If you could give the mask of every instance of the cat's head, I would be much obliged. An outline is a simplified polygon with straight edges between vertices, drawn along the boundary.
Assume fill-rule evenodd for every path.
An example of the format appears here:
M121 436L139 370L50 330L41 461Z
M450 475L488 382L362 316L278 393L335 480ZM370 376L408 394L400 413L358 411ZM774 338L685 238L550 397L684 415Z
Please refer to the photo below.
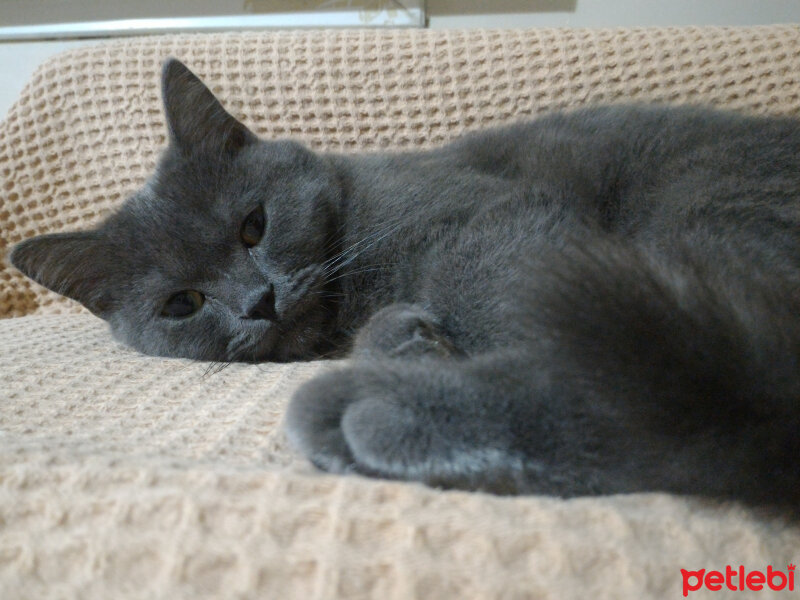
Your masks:
M288 360L312 357L322 343L333 308L328 304L323 265L335 249L340 187L334 170L326 159L291 141L262 141L226 112L205 85L180 62L170 59L163 68L162 89L170 140L151 179L95 230L39 236L19 243L10 254L12 264L32 279L50 289L74 299L108 322L117 338L148 354L216 360Z

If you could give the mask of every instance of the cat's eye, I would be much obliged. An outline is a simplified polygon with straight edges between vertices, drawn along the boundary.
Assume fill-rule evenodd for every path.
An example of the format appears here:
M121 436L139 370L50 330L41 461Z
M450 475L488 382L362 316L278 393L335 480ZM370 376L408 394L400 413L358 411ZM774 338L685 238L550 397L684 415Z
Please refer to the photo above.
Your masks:
M197 312L202 306L204 302L204 296L199 292L192 290L186 290L174 294L168 299L163 308L161 314L163 316L173 318L185 318Z
M258 244L263 236L265 227L265 217L263 209L260 205L248 214L241 226L240 234L240 238L245 247L250 248Z

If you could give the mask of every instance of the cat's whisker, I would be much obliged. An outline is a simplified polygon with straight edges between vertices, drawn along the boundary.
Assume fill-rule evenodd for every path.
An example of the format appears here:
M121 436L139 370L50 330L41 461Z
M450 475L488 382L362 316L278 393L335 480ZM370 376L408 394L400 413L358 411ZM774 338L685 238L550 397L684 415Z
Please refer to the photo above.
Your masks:
M345 259L345 264L350 262L367 250L372 248L378 243L399 230L403 223L398 221L397 223L390 225L370 236L368 236L362 240L357 244L352 245L345 253L356 253L346 260ZM358 248L358 252L355 252L358 246L366 243L366 247Z
M324 270L323 274L326 279L332 275L340 271L353 262L364 252L370 248L368 246L358 253L352 256L340 263L330 268ZM381 240L376 240L375 244L376 243ZM361 266L367 266L366 264ZM391 266L390 264L385 266Z
M361 264L357 268L348 272L355 272L362 269L367 268L374 268L378 267L383 268L392 268L394 265L394 263L382 262L373 262L375 263ZM324 275L332 275L336 273L342 269L336 268L338 269L332 269Z
M322 263L323 267L336 262L339 259L359 246L370 241L370 240L388 230L394 224L390 224L381 229L372 232L363 238L351 244L346 248ZM338 243L339 240L334 240Z
M337 275L326 280L329 283L334 282L338 280L348 276L368 273L373 272L377 272L384 271L388 268L385 266L380 266L376 267L361 268L346 272L337 274Z
M354 243L337 255L320 264L327 275L338 270L349 264L359 256L390 235L394 233L402 226L403 222L399 221L379 230Z
M331 299L335 300L347 298L348 296L347 294L339 293L318 293L317 296L318 298L327 299Z
M207 378L213 375L216 375L229 366L231 364L228 362L215 361L211 362L205 370L202 376L203 379Z

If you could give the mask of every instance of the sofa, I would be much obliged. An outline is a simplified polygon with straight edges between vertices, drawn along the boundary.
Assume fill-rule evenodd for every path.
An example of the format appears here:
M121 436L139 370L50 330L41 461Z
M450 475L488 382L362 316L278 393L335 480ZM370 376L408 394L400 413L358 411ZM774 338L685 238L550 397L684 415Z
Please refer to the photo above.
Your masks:
M699 586L682 571L783 568L800 559L800 526L787 517L731 503L653 493L589 498L503 497L319 472L288 447L281 432L282 413L296 386L337 363L328 361L287 364L216 364L144 356L115 342L104 323L80 307L25 280L4 259L0 277L0 599L55 598L461 599L588 598L746 597L747 593ZM587 104L624 102L701 103L752 113L800 115L800 26L741 28L671 28L591 30L369 30L262 32L140 37L74 49L49 60L39 68L0 126L0 254L29 235L91 227L146 179L166 139L159 89L160 66L165 57L177 56L204 79L230 112L264 138L293 137L320 151L365 152L435 146L475 129Z

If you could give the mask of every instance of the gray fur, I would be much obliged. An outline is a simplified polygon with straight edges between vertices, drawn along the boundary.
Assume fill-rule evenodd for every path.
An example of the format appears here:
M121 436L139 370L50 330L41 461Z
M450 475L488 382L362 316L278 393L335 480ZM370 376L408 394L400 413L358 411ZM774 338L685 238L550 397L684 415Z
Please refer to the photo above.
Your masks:
M94 232L37 237L15 246L10 260L34 280L82 302L110 323L115 336L146 353L222 361L301 360L352 353L352 363L301 386L289 408L286 425L291 442L321 468L502 493L541 493L565 496L656 490L793 506L799 501L800 392L800 123L792 119L751 117L698 108L627 106L590 108L475 134L437 150L356 156L315 153L292 141L261 141L226 112L206 88L180 63L171 60L164 68L164 94L171 141L150 181ZM197 314L181 319L161 316L165 301L180 290L200 290L207 298ZM238 239L244 218L260 204L268 218L264 237L249 249ZM271 304L258 318L246 318L258 301Z

